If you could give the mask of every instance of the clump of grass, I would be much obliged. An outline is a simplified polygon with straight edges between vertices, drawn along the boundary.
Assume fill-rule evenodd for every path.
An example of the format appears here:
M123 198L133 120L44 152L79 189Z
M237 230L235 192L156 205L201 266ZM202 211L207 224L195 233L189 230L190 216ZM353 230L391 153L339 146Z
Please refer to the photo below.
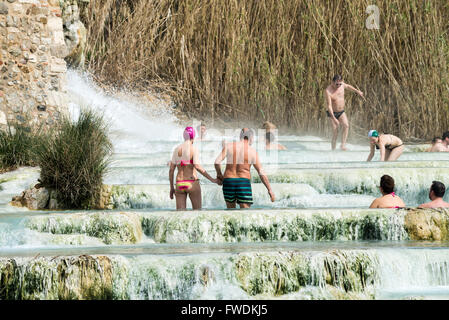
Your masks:
M323 92L335 73L341 73L346 81L365 92L367 103L351 94L347 96L346 106L352 125L365 135L365 130L373 128L405 138L410 137L429 138L446 130L449 126L449 7L446 0L426 1L381 1L299 0L283 1L271 0L225 1L169 0L151 1L145 0L125 1L104 0L83 5L82 18L88 29L86 53L87 66L101 82L126 86L150 85L170 92L184 113L214 120L268 120L280 126L287 126L306 132L330 133ZM380 29L367 29L365 24L368 17L367 6L377 4L380 14Z
M74 122L67 118L62 119L59 127L46 137L45 143L40 144L36 151L36 160L41 169L40 180L43 186L57 191L57 200L62 207L73 209L90 209L97 204L101 193L103 177L106 172L112 150L112 145L108 137L108 130L102 116L88 110L81 112L78 120Z
M21 166L35 166L36 164L33 155L34 148L40 143L41 138L41 134L37 133L41 130L32 130L31 128L18 124L10 124L5 131L0 130L0 172L13 170Z

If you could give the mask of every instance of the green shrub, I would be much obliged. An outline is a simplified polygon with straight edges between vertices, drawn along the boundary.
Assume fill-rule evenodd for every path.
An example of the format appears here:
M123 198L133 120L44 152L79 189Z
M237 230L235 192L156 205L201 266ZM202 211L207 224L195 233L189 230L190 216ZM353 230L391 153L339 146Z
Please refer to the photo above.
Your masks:
M0 130L0 171L5 171L14 169L21 166L34 166L36 163L33 158L33 149L36 148L40 141L42 135L38 133L41 130L32 130L28 127L19 124L9 125L5 132Z
M59 127L46 137L46 141L39 146L36 151L36 159L41 169L40 180L43 186L57 191L57 200L63 207L74 209L88 209L94 207L98 202L101 192L103 176L106 172L109 162L109 157L112 151L112 145L107 134L108 130L102 116L96 114L92 111L82 111L78 120L74 122L67 118L62 119Z

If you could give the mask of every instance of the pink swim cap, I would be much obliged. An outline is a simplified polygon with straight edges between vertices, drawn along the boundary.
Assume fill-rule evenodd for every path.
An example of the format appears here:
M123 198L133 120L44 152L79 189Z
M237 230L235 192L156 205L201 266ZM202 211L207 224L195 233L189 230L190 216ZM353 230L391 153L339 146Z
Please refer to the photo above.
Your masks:
M195 137L195 131L193 127L186 127L183 135L184 136L184 140L193 140Z

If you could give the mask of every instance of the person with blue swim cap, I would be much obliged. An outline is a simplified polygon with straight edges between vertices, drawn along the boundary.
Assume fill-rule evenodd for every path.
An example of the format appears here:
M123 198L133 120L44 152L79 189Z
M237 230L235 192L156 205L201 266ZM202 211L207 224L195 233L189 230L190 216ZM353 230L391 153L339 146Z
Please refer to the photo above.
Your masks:
M380 150L380 161L395 161L400 157L404 150L404 145L401 139L393 135L389 134L380 134L375 130L370 130L368 134L370 141L370 153L367 160L368 162L371 161L374 156L376 149Z

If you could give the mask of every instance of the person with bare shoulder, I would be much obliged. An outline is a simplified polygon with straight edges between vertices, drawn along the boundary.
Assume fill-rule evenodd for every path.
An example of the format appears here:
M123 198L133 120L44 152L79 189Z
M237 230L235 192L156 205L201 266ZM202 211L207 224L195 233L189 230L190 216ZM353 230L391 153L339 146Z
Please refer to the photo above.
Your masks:
M402 154L404 150L404 145L401 139L393 135L389 134L380 134L375 130L371 130L368 134L370 141L370 153L367 160L369 163L374 156L376 148L380 151L380 161L394 161L398 159Z
M433 181L429 192L429 198L431 202L423 204L420 205L419 208L447 208L449 207L449 203L445 202L443 198L445 194L445 185L441 182L437 181Z
M240 134L240 142L227 143L215 161L215 168L217 172L217 179L222 180L224 197L228 209L236 208L236 203L238 203L241 209L250 208L253 202L251 183L251 172L250 174L251 164L255 168L268 191L272 202L275 202L275 195L271 188L269 181L264 173L257 151L251 147L254 137L254 131L247 128L243 128ZM223 176L221 170L221 164L226 158L226 168Z
M183 134L185 142L176 147L173 153L169 171L170 191L170 199L176 198L176 206L177 210L182 210L186 209L187 195L190 198L193 210L198 210L202 208L202 204L201 187L197 175L197 171L199 172L213 183L222 183L217 179L212 178L200 164L199 161L199 151L193 146L195 135L195 130L191 127L187 127ZM174 182L174 174L176 167L178 171L176 178L176 185Z
M385 175L381 177L379 189L382 194L382 197L375 199L371 204L370 208L404 208L405 204L401 198L396 195L394 191L395 183L392 177L388 175Z
M336 149L337 140L339 131L339 127L341 126L343 130L342 135L342 142L340 147L343 151L347 151L346 144L347 140L349 131L349 122L344 110L345 106L345 89L348 89L356 93L364 99L364 95L362 91L356 89L352 86L348 84L344 83L342 77L339 75L335 75L333 79L331 84L327 87L325 91L325 95L327 106L327 114L330 120L333 132L332 143L332 150Z
M439 137L434 137L431 142L431 146L427 149L426 148L425 152L439 152L435 149L443 142L442 139Z
M433 145L429 152L449 152L449 131L447 132L445 132L442 137L441 141L439 144L438 142L434 144Z
M267 131L266 134L265 140L266 142L266 150L278 150L283 151L287 150L287 147L283 146L285 145L280 144L275 141L276 139L275 134L271 131Z

